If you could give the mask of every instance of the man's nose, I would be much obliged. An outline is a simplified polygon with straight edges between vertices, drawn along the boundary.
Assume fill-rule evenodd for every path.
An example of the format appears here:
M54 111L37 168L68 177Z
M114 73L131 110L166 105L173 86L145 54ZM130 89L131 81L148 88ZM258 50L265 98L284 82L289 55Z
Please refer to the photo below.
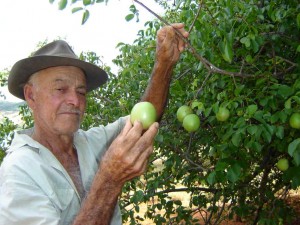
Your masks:
M75 91L70 91L68 94L67 99L67 103L72 105L76 107L78 107L80 104L80 98L81 98L80 94Z

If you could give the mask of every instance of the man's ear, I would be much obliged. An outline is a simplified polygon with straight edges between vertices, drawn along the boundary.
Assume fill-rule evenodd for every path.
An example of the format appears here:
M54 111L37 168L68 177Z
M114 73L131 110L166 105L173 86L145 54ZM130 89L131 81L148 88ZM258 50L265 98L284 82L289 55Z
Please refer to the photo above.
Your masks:
M25 84L24 88L23 88L25 100L30 108L33 109L35 101L34 100L34 92L33 88L34 89L32 84Z

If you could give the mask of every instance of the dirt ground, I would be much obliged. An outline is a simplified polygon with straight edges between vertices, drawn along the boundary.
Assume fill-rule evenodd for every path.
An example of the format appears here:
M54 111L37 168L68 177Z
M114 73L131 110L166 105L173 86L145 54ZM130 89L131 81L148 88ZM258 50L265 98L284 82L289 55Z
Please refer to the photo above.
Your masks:
M297 196L296 194L291 196L287 199L287 204L291 206L295 211L298 216L297 217L293 223L290 225L300 225L300 197L299 193Z
M300 195L298 194L292 194L294 195L290 195L286 200L287 204L292 207L295 211L295 213L298 215L296 219L290 224L283 224L286 225L300 225ZM228 220L221 222L220 225L245 225L249 224L250 221L246 222L236 222L233 220L230 221Z
M290 192L289 195L286 200L286 204L287 204L293 208L295 212L298 216L293 223L289 224L282 224L285 225L300 225L300 189L298 189L298 190ZM176 192L178 193L169 193L169 194L173 199L180 200L183 204L184 205L189 205L190 200L188 194L182 193ZM235 220L227 221L223 221L220 225L246 225L251 224L251 221L243 222L236 222ZM144 213L147 208L147 206L145 205L141 205L140 208L140 216L143 217ZM145 225L155 225L152 220L146 219L145 220L142 224ZM159 170L163 167L163 163L161 161L157 161L155 164L157 165L157 169ZM129 225L131 223L130 222L125 224L125 225ZM178 185L176 186L179 188L182 186ZM185 223L183 223L179 225L183 225ZM199 215L197 218L200 219Z
M300 194L298 193L296 194L290 195L286 200L287 204L293 208L298 216L292 223L283 225L300 225ZM251 224L251 221L243 222L237 222L234 220L226 220L222 222L221 221L220 225L246 225ZM143 225L153 225L155 224L151 221L147 219L143 222ZM145 206L141 206L140 209L142 214L143 212L146 208ZM200 217L196 215L195 217L199 219L200 219ZM131 223L127 223L125 224L129 224ZM184 202L184 199L180 199L183 200ZM182 224L184 224L183 222Z

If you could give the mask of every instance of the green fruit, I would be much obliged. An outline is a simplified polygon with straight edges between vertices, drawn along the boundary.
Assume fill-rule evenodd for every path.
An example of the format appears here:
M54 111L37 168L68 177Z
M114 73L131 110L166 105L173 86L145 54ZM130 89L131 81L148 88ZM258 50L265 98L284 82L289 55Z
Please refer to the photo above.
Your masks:
M140 102L136 104L135 104L131 111L130 118L131 123L132 123L133 125L136 120L142 123L143 128L144 130L149 128L156 120L157 119L157 115L155 107L149 102Z
M296 129L300 129L300 113L293 113L289 120L289 123L291 127Z
M177 118L179 122L183 122L184 118L188 115L193 113L192 109L190 109L192 108L186 105L182 105L184 106L179 107L177 111Z
M199 117L195 114L190 114L186 116L183 120L183 124L182 124L185 130L189 132L194 132L199 129L200 125L200 121Z
M222 121L222 122L227 120L229 118L230 114L230 113L228 109L224 107L220 107L216 115L216 117L218 121Z
M276 165L278 169L282 171L286 171L289 167L289 163L287 159L285 158L281 158L283 159L279 159Z

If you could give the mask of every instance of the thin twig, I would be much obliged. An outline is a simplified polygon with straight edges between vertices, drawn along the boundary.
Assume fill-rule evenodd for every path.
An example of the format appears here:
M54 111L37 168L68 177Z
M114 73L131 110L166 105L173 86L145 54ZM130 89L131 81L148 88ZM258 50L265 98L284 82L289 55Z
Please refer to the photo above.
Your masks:
M192 70L192 68L189 68L181 74L173 80L173 82L180 79Z
M202 0L200 0L199 7L196 15L188 31L190 34L192 30L194 26L194 25L200 14L202 7Z
M179 192L196 191L202 191L206 192L215 193L219 191L219 189L212 188L196 187L192 187L190 188L180 188L168 189L156 192L155 194L157 195L159 194L170 193Z
M203 89L204 85L205 85L208 78L210 77L211 73L212 72L208 72L207 76L205 77L204 81L203 81L201 86L198 90L195 97L196 97L200 94Z

